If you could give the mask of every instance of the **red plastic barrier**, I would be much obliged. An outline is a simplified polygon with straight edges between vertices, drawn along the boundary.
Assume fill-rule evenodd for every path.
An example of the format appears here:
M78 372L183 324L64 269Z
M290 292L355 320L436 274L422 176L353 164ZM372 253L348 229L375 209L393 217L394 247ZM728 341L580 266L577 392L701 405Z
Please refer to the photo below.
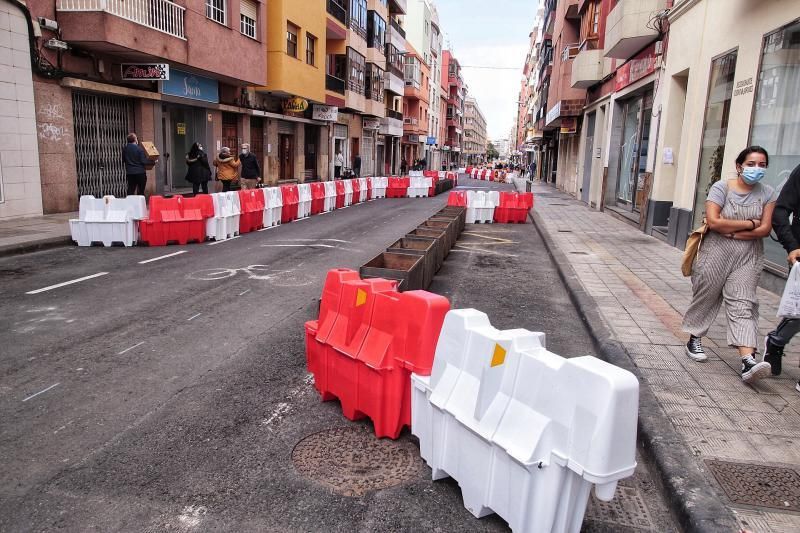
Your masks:
M265 198L262 191L253 189L238 191L241 209L239 228L240 234L246 233L263 228L263 213L265 206Z
M471 166L467 166L465 170L465 171L467 174L471 174L473 167Z
M311 214L314 215L321 213L324 209L325 191L325 187L324 182L315 182L310 184L311 188L312 201L311 202Z
M205 226L205 219L214 217L213 199L208 195L199 195L192 198L188 198L178 195L170 198L165 198L161 196L154 196L150 197L149 218L139 222L140 236L140 242L153 246L161 246L174 242L182 245L192 241L201 242L206 239Z
M353 194L352 197L352 205L356 204L360 202L360 179L352 179L351 181Z
M466 191L451 191L448 197L447 205L452 206L467 207L467 200Z
M494 212L494 221L500 223L526 223L528 212L533 206L534 201L532 192L527 192L521 193L517 192L500 192L500 201Z
M288 223L296 220L298 215L299 193L298 189L296 185L282 185L281 189L283 204L281 212L281 223Z
M367 186L367 200L371 200L372 198L372 180L371 176L366 178Z
M444 297L423 291L396 292L396 282L380 279L359 280L356 271L340 270L329 271L323 291L319 320L306 323L306 351L309 371L314 374L316 386L324 401L339 398L345 416L353 420L367 416L373 420L376 436L397 438L403 427L410 425L410 372L430 376L436 344L449 303Z
M422 172L424 177L438 178L438 173L437 171L427 170Z
M410 185L410 177L390 177L388 180L388 185L386 191L386 198L403 198L407 197L407 190Z
M428 190L428 197L432 197L436 196L436 184L439 178L438 177L434 177L433 179L432 177L431 185Z
M345 200L345 185L343 181L337 179L336 184L336 199L335 208L338 209L344 208Z

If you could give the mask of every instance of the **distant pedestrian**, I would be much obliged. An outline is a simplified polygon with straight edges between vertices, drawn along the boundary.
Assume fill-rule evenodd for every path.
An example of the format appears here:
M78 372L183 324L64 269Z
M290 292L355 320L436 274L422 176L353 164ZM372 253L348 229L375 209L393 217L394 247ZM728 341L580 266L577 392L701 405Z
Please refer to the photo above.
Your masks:
M788 254L787 260L791 268L800 258L800 165L794 169L783 187L777 200L772 222L777 238ZM781 374L784 348L789 342L800 330L800 319L783 318L776 329L769 333L765 339L765 354L764 361L771 365L771 373L776 376ZM794 388L800 393L800 380Z
M423 157L419 159L418 164L418 169L419 171L423 171L426 169L427 163L426 159L427 158Z
M238 171L241 163L231 154L231 150L227 147L223 147L220 152L220 153L213 163L217 170L217 175L216 179L222 182L223 192L227 192L230 191L232 183L238 178Z
M405 158L404 157L401 161L400 169L401 173L401 175L406 175L408 168L408 164Z
M536 170L537 166L535 160L532 160L529 166L529 179L531 180L535 179L536 175Z
M242 189L255 189L262 181L260 166L257 158L250 150L250 145L244 142L239 157L239 161L241 165L240 173Z
M186 156L185 159L187 166L186 181L192 184L194 194L198 194L201 189L204 194L208 194L208 183L211 178L211 172L207 157L201 144L195 142Z
M741 377L744 382L749 383L766 376L770 371L769 362L757 362L758 311L757 286L764 264L763 238L770 234L776 198L774 188L760 183L768 163L768 153L763 147L751 146L742 151L736 159L737 178L733 179L722 179L712 185L705 203L705 210L708 227L693 267L692 278L693 298L684 316L682 328L691 335L686 345L686 354L695 361L705 361L707 357L702 347L701 338L706 335L717 316L720 307L724 302L728 323L727 342L731 347L736 347L742 360Z
M353 173L355 178L360 178L361 170L361 158L359 154L356 154L353 161Z
M144 195L147 181L146 166L151 163L146 152L138 143L138 139L135 133L130 133L127 137L127 143L123 150L122 158L125 165L127 182L127 195Z
M344 159L341 151L337 151L335 156L334 165L335 171L334 175L335 179L341 178L342 170Z

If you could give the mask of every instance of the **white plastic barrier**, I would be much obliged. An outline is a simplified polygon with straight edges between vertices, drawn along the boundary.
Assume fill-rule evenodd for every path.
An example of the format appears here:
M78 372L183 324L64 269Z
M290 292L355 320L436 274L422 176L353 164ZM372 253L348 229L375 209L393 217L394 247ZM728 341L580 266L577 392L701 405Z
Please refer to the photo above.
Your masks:
M428 191L429 185L426 186L426 183L431 183L431 178L419 177L415 176L410 178L410 185L407 191L407 195L409 198L426 197L428 196Z
M333 211L335 209L336 199L336 182L331 180L324 182L325 192L324 205L324 209L325 212Z
M239 234L239 226L241 210L239 196L237 192L232 192L215 193L210 195L212 199L214 208L214 216L206 220L206 233L208 238L219 241L231 238Z
M353 192L352 183L351 179L341 180L344 182L345 190L344 207L347 207L353 204Z
M309 217L311 213L311 206L312 196L310 184L302 183L297 185L298 189L299 202L298 205L298 213L297 218L301 219Z
M599 500L609 501L613 498L618 480L631 476L635 468L638 403L638 380L629 372L590 356L566 359L545 350L544 334L520 330L499 331L490 325L487 315L473 309L454 310L447 313L438 342L431 375L425 378L412 373L412 431L419 439L421 455L432 469L434 480L451 475L461 487L465 507L478 518L494 512L506 520L513 531L531 533L560 532L579 533L592 485Z
M368 195L368 182L366 177L362 178L358 178L360 191L358 202L366 202Z
M121 243L126 246L133 246L138 240L138 228L137 221L146 218L148 213L144 196L131 195L125 198L116 198L112 196L106 196L102 198L96 198L92 196L81 196L79 203L79 218L69 220L70 229L72 238L80 246L90 246L95 242L100 242L105 246L110 246L114 243Z
M264 227L276 226L281 224L282 209L283 203L282 193L280 187L269 187L263 189L265 200L264 223Z
M382 198L386 198L386 189L388 185L388 177L372 177L372 195L373 199Z
M408 176L412 178L417 177L424 177L424 172L422 171L412 171L414 170L410 171L409 172Z
M479 191L469 190L467 193L467 202L466 223L490 223L493 221L494 209L499 203L499 191Z

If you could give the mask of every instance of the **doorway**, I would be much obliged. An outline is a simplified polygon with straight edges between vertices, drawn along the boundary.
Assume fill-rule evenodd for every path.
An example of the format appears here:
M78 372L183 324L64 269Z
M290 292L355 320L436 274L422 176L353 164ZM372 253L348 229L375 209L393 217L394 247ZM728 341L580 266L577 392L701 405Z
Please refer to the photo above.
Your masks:
M318 175L317 168L318 144L320 133L318 126L306 124L304 136L305 138L305 146L304 157L305 161L304 166L304 177L306 181L317 179Z
M167 108L166 119L162 124L164 137L167 144L164 151L165 161L168 174L165 181L165 192L173 192L193 187L185 178L187 169L185 160L185 156L190 150L192 145L197 142L204 146L206 120L205 110L183 106L171 106ZM210 162L216 156L205 149Z
M264 119L260 117L250 116L250 147L251 153L256 156L259 165L262 169L266 168L264 161ZM261 177L266 180L266 175Z
M592 112L587 117L587 122L584 159L583 182L581 192L581 200L588 205L589 202L589 194L590 190L593 158L594 142L594 135L596 119L596 112Z
M638 212L644 201L644 178L649 148L650 129L652 114L653 96L652 92L648 92L624 102L623 108L623 120L622 143L620 147L620 155L618 180L617 185L617 205L627 210Z
M349 167L352 169L354 166L355 157L360 155L360 138L352 138L351 141L350 160L349 158L350 163ZM363 157L362 159L362 165L363 163Z
M279 180L290 180L294 179L294 136L287 134L279 134Z

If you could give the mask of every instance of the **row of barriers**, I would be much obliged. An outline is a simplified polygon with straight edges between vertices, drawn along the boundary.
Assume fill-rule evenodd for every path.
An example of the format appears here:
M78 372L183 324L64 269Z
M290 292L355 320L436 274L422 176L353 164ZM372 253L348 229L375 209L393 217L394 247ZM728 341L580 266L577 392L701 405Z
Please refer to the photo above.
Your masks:
M519 329L501 331L492 326L486 314L473 309L451 310L447 298L423 291L399 292L396 280L362 278L353 270L339 269L328 272L321 299L319 317L305 324L307 364L323 401L339 399L346 419L371 418L377 438L397 438L407 425L419 440L421 457L431 466L433 480L452 476L461 488L465 507L477 518L496 512L517 532L579 532L592 486L598 500L611 501L618 481L634 474L639 385L632 373L590 356L566 359L546 350L545 334Z
M468 190L464 191L451 191L448 198L448 206L466 207L466 223L526 223L529 211L534 205L534 198L532 192L486 191Z
M410 180L427 178L409 178L367 177L351 179L298 184L185 197L180 195L169 197L151 196L149 210L144 196L130 196L126 198L81 196L78 219L69 220L72 238L80 246L90 246L94 244L132 246L137 243L158 246L174 243L183 244L211 239L219 241L261 229L287 223L375 199L388 197L409 197ZM452 187L452 179L436 177L426 189L427 194L414 196L432 196Z

